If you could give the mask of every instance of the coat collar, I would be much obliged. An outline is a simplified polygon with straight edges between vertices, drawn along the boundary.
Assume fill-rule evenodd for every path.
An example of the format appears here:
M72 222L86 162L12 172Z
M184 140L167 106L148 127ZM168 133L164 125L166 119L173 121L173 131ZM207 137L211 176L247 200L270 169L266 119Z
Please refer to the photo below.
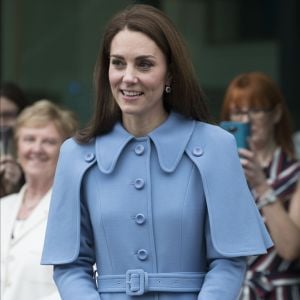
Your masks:
M160 166L165 172L173 172L178 164L184 152L195 126L195 121L190 120L185 118L179 114L174 112L171 112L167 120L157 128L148 134L148 136L154 144L158 154L158 158ZM110 133L97 137L96 142L96 156L99 168L100 168L101 172L108 174L113 171L120 156L123 150L130 141L136 138L125 130L121 123L117 123Z

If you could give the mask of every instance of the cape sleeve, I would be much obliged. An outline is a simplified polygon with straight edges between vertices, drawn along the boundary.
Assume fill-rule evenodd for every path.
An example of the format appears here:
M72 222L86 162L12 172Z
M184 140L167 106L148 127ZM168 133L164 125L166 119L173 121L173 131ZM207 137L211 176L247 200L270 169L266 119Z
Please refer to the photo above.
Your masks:
M75 260L78 256L80 244L80 193L81 183L84 173L96 162L93 143L85 145L79 145L72 138L64 142L61 148L55 175L52 195L43 250L41 264L46 265L69 263Z
M206 199L212 243L216 251L222 255L229 257L256 255L265 253L273 244L254 201L245 178L244 172L240 163L236 143L233 136L219 127L198 122L187 148L186 152L191 159L196 165L201 175Z

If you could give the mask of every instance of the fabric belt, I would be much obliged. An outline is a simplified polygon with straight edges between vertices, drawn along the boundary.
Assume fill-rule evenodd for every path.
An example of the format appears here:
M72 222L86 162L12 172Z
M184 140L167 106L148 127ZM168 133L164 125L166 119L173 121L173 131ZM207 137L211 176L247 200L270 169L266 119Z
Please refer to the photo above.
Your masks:
M127 295L142 295L147 292L200 292L204 279L205 273L188 272L168 273L148 273L141 269L132 269L127 271L125 275L99 275L97 279L98 285L98 291L102 293L115 293L126 292Z

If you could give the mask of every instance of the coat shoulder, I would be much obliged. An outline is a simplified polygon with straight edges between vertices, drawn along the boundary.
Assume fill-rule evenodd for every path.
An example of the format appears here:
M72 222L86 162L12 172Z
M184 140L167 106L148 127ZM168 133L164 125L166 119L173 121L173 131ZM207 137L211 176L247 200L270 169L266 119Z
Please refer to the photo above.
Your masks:
M197 120L191 139L190 144L198 144L200 143L203 148L211 148L218 152L222 150L220 146L233 149L237 149L236 142L234 136L219 126L198 121Z
M74 161L76 161L78 167L86 165L86 164L95 160L95 141L93 140L88 143L84 144L81 144L77 142L74 138L70 138L65 141L62 145L60 149L60 154L58 164L58 169L61 165L68 166L66 165L74 166Z
M64 141L61 147L60 151L64 153L75 153L73 154L81 153L88 150L88 149L92 149L93 146L94 148L95 141L94 139L89 142L90 143L82 144L80 143L73 137Z
M15 201L16 201L18 194L19 193L15 193L7 195L3 197L2 197L0 201L1 207L1 208L10 204Z
M197 120L194 133L197 134L203 134L216 135L219 137L226 139L233 139L233 135L219 126L215 124L209 124L204 122L198 121Z

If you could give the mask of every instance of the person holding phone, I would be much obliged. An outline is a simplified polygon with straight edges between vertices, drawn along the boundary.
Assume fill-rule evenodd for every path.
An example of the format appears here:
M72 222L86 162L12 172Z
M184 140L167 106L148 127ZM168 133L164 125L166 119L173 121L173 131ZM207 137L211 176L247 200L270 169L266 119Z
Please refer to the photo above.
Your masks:
M274 247L266 254L249 258L248 269L241 299L276 299L297 300L300 296L300 162L296 159L292 136L291 117L283 96L277 84L268 76L260 72L251 72L238 75L230 82L225 94L221 115L221 119L226 121L251 123L251 133L248 141L249 149L239 149L240 159L248 182L274 243Z
M22 170L15 157L16 156L13 135L14 128L18 115L28 104L24 93L19 86L11 82L6 82L1 85L0 92L0 197L4 197L4 196L14 192L17 192L24 183L24 179L22 174Z

